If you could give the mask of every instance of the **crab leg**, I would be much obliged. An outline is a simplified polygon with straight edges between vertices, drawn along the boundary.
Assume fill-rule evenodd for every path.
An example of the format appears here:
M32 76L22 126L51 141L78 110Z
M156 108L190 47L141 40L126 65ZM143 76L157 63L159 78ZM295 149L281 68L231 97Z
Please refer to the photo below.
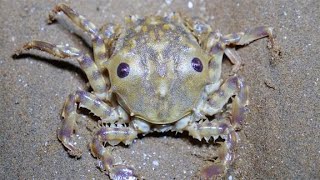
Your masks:
M107 54L107 50L102 37L99 33L99 31L94 24L85 18L84 16L80 15L75 11L65 4L59 4L55 6L55 7L49 15L49 20L50 22L55 20L55 17L57 13L62 11L64 14L68 16L73 23L86 32L90 34L92 41L93 45L93 49L94 59L96 64L100 70L104 70L106 66L102 65L108 60ZM110 83L107 77L106 79L107 87L110 87Z
M226 119L220 120L219 121L215 119L216 120L208 120L197 122L193 122L184 128L184 130L187 130L192 137L199 140L200 142L203 138L207 141L209 141L212 136L214 140L218 138L218 136L225 136L229 134L230 123L227 122Z
M122 125L113 125L109 127L102 127L96 134L93 140L90 145L91 152L93 156L99 159L98 167L102 170L106 170L109 175L111 179L135 179L137 178L132 168L121 164L115 160L108 149L104 145L106 142L112 145L116 145L121 142L128 144L132 143L133 139L137 138L137 133L134 129L130 127L126 127Z
M226 171L232 162L234 158L233 150L238 141L236 130L240 129L243 122L246 110L246 106L249 104L248 97L248 88L242 79L236 76L233 76L226 81L220 88L220 89L213 94L203 109L206 115L210 115L219 113L224 106L231 97L235 95L232 102L231 111L231 116L225 116L229 111L230 105L227 109L222 115L223 119L218 121L216 120L202 122L198 123L194 123L190 126L186 128L192 136L198 139L205 138L207 141L212 136L216 138L215 136L222 135L221 137L226 141L219 144L223 147L219 151L217 163L208 166L201 170L200 175L203 179L212 179L213 177L222 176L226 173ZM228 122L225 120L229 117L230 121Z
M82 70L84 71L88 78L90 84L94 91L96 95L102 99L106 99L104 98L107 97L107 89L106 82L98 68L89 55L84 53L77 49L72 47L61 45L56 45L41 41L33 41L28 43L27 43L23 46L23 50L37 49L48 53L58 57L61 58L76 58L76 59L79 63Z
M245 114L248 110L247 107L249 104L249 100L248 96L249 92L249 87L247 86L246 85L243 80L240 79L238 89L239 87L239 90L236 95L233 99L232 103L231 112L232 116L230 118L230 122L232 126L235 130L239 130L241 127L245 118Z
M92 36L96 36L98 34L98 30L94 24L81 15L80 15L75 11L68 6L68 5L62 3L57 5L53 8L52 13L49 14L49 20L50 22L55 20L55 17L57 13L62 11L65 14L69 17L71 21L72 21L80 28L87 32Z
M75 94L71 94L65 102L62 114L63 120L61 128L58 131L58 138L62 143L69 151L69 155L80 157L81 155L81 150L75 147L74 143L72 139L74 134L74 131L77 130L76 117L77 104L79 104L79 107L83 107L89 110L97 116L101 117L102 121L109 123L122 122L128 122L128 117L122 108L119 107L113 108L99 99L94 95L90 93L83 91L78 90Z
M221 73L221 65L224 52L229 58L234 65L232 72L238 71L241 65L241 58L233 49L227 46L234 45L246 45L253 41L267 36L270 38L272 45L274 45L273 34L273 28L265 26L261 26L256 28L250 29L244 32L234 33L223 36L220 32L213 32L209 34L209 36L204 44L206 46L204 47L212 56L213 54L213 59L211 60L209 65L211 70L209 73L210 78L212 82L216 82L220 79Z
M224 177L226 173L226 172L233 161L235 157L233 151L234 148L238 140L238 139L237 135L235 131L231 131L227 136L227 137L224 142L218 142L221 146L219 149L218 155L218 159L216 159L214 163L205 167L200 171L200 175L201 179L206 180L214 179L215 178L221 176L219 177Z
M237 142L237 136L232 126L228 120L228 116L224 116L222 113L220 118L211 120L207 120L198 122L192 120L192 116L187 117L183 119L175 125L176 131L181 132L182 130L190 132L189 133L192 137L201 141L204 138L208 142L212 136L215 141L219 136L226 140L223 142L218 142L221 146L217 155L217 159L215 160L214 164L208 166L201 170L200 173L201 179L212 179L213 177L222 176L225 174L229 166L232 162L234 158L233 149Z
M220 89L213 93L209 98L207 102L205 102L202 108L202 113L206 115L213 115L221 111L224 106L229 100L232 96L236 95L237 96L236 100L237 100L236 104L233 105L236 106L241 106L245 107L247 104L247 96L248 90L243 81L241 77L235 76L231 76L220 88Z
M222 109L232 96L234 96L232 103L231 113L232 115L230 119L231 124L234 129L238 130L243 122L245 117L244 118L246 110L247 112L247 107L249 103L248 95L249 91L249 87L247 86L246 85L242 78L237 76L233 76L228 79L220 88L220 89L215 92L211 96L208 100L204 105L202 109L202 113L206 115L212 115L217 113L222 110Z

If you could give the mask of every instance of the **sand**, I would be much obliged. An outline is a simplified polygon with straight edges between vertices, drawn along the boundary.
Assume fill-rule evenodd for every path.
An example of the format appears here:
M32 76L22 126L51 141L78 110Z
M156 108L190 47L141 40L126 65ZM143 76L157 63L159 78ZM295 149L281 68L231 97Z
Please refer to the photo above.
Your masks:
M268 40L262 39L238 50L245 64L239 73L243 76L250 87L250 110L240 135L242 141L237 150L238 156L230 172L237 179L320 179L320 80L320 45L320 4L317 0L301 1L264 1L246 0L242 1L220 0L214 3L210 1L178 1L173 0L159 1L105 1L101 0L91 1L82 0L66 2L98 26L108 22L122 22L125 15L137 14L141 16L177 11L193 16L199 16L207 19L214 29L218 29L224 34L240 31L261 25L268 25L275 28L278 43L282 53L276 54L267 48ZM64 99L78 88L86 88L86 79L75 61L62 61L39 52L33 51L14 60L11 56L23 43L36 39L59 44L69 44L85 51L90 51L86 42L71 32L68 21L62 20L49 26L46 22L48 13L59 1L41 1L33 0L23 1L1 0L0 5L0 88L1 96L0 118L1 122L0 179L104 179L108 177L95 167L96 160L90 154L86 146L90 138L90 133L83 127L79 131L80 136L79 145L85 151L81 159L70 158L56 136L56 130L60 125L60 115ZM113 151L133 167L147 179L196 179L195 175L203 164L209 163L206 159L214 154L215 148L182 135L167 134L155 134L138 139L131 147L118 146ZM226 77L231 63L225 61L224 72ZM82 117L84 126L88 118Z

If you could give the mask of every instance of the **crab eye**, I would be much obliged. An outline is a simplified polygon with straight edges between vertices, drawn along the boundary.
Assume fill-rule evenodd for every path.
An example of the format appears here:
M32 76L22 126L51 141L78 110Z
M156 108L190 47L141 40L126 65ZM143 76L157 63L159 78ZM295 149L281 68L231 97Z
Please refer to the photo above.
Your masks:
M191 64L194 70L198 72L202 72L203 68L203 66L201 60L198 58L196 57L192 59Z
M118 77L123 78L129 75L130 69L129 65L126 63L120 63L117 69L117 73Z

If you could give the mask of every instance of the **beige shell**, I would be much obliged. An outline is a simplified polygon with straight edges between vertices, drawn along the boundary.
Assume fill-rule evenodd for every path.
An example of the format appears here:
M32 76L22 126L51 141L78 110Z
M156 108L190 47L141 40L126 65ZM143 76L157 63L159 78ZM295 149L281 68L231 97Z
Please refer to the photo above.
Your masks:
M114 54L109 61L108 68L112 87L112 91L116 93L121 100L119 102L133 115L151 123L160 124L172 123L191 113L192 109L195 107L205 86L208 82L208 65L210 58L199 45L195 38L187 28L177 20L160 17L156 18L152 18L130 24L118 41L116 47ZM117 73L117 69L120 63L127 63L130 68L129 76L122 78L118 77ZM200 59L204 69L198 73L192 66L192 60L196 58Z

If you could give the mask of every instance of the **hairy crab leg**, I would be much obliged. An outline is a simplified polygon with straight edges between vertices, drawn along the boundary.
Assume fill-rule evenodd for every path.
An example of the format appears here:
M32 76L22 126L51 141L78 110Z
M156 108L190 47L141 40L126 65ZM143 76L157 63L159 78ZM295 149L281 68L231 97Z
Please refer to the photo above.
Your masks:
M244 32L234 33L223 36L220 32L211 32L203 43L205 48L213 57L209 64L211 71L209 72L209 76L212 82L216 82L220 79L221 73L221 65L224 52L229 58L234 65L232 72L236 72L240 68L241 64L241 59L239 55L232 50L227 46L234 45L246 45L255 40L265 37L269 37L270 40L273 46L274 45L273 28L265 26L261 26L256 28L250 29Z
M59 4L55 6L55 7L49 15L49 22L54 21L57 13L62 11L72 22L84 31L90 34L92 40L93 48L94 60L96 64L101 71L105 70L105 66L103 65L108 59L107 50L105 45L104 42L103 36L99 34L99 31L94 24L85 18L84 16L80 15L75 11L71 8L65 4ZM106 84L108 88L110 87L110 83L108 78L105 78Z
M133 168L127 166L115 161L114 157L112 156L110 151L103 144L108 143L113 146L118 144L118 143L122 142L127 145L132 143L133 139L137 138L137 131L131 127L126 127L120 124L117 125L113 124L111 126L103 127L97 132L94 138L90 144L90 148L92 153L94 157L98 157L99 161L98 165L101 170L106 170L111 179L137 179L137 175L134 172Z
M128 117L122 108L118 107L114 108L110 106L92 94L84 91L79 90L74 93L76 94L71 94L65 102L62 114L63 118L63 122L61 127L58 131L58 138L62 143L69 151L69 155L80 157L81 155L81 150L74 146L73 138L74 132L77 128L76 120L77 108L77 104L79 104L79 107L83 107L89 110L97 116L102 118L104 122L108 123L123 122L128 122Z
M108 96L106 82L97 66L88 54L85 54L79 50L75 48L63 45L56 45L41 41L34 41L27 43L24 45L22 50L26 50L35 49L46 52L52 55L56 56L60 58L75 58L79 63L82 70L84 71L88 78L90 84L95 93L99 98L103 99Z

